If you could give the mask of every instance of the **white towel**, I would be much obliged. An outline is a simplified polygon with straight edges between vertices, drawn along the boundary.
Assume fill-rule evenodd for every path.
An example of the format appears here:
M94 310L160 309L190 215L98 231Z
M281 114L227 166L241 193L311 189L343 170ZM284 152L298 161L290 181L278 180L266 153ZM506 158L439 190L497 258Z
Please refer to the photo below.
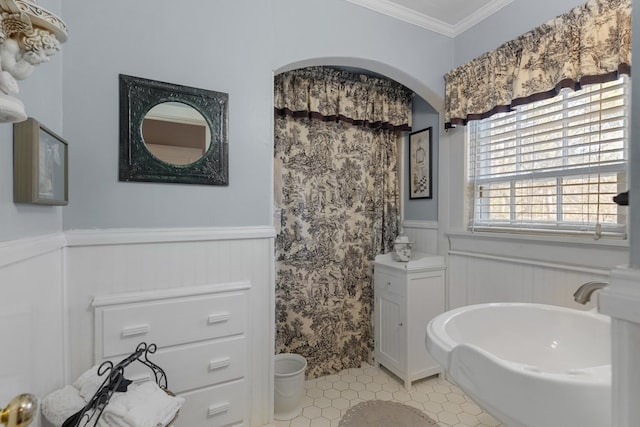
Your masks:
M86 404L85 400L80 396L78 391L75 387L67 385L63 388L55 391L42 398L41 405L41 410L43 415L49 422L55 426L61 426L65 420L83 408Z
M72 385L78 390L81 397L88 401L94 396L111 371L107 370L105 374L101 376L98 375L98 369L100 365L96 365L83 373Z
M170 396L154 382L146 382L134 389L130 389L125 393L115 393L108 404L99 421L98 427L164 427L170 422L184 403L184 398Z

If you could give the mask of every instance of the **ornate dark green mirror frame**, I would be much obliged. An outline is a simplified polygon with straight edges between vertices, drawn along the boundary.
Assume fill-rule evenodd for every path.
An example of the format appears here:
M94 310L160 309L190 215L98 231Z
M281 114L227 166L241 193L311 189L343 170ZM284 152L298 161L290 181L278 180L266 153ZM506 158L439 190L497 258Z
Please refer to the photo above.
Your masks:
M228 94L120 74L119 78L120 122L119 181L132 181L214 185L228 186ZM158 158L146 147L142 132L142 125L146 115L154 106L167 102L181 103L193 108L203 116L209 128L210 140L207 148L202 157L192 163L181 165L169 163Z

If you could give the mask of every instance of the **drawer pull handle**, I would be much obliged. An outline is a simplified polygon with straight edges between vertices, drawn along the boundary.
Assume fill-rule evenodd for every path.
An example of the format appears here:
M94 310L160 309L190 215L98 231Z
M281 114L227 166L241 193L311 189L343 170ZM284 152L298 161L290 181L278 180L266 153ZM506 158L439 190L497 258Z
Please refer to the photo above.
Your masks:
M215 360L211 360L209 363L209 371L213 371L219 369L229 366L231 361L229 357L219 359Z
M387 287L389 287L391 286L391 282L387 282L386 286L387 284Z
M139 325L127 327L124 328L121 333L122 337L126 337L140 335L148 333L150 329L150 325L146 324L141 324L143 325Z
M209 417L215 416L228 412L231 406L232 405L228 402L223 402L218 404L210 406L208 409L208 413Z
M210 325L224 322L229 321L231 317L230 313L226 312L224 313L208 315L208 324Z

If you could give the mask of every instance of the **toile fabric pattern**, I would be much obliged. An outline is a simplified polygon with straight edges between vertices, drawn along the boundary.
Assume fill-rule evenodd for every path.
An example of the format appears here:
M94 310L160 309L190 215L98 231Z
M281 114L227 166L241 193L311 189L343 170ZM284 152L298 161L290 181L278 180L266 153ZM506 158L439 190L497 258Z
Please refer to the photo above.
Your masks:
M407 131L411 130L411 109L406 107L411 104L412 92L403 86L391 80L354 73L326 67L309 67L288 72L277 76L275 83L275 106L276 114L286 114L296 117L307 117L325 121L339 121L368 128Z
M616 80L620 74L629 74L631 65L631 0L591 0L499 47L445 74L445 128L466 124L468 120L482 119L499 112L511 111L515 106L556 96L561 88L579 89L581 85Z
M345 120L329 121L283 114L276 116L275 126L276 188L281 188L281 194L276 194L276 202L281 210L280 231L276 239L276 351L302 354L308 361L307 377L311 378L334 373L346 368L361 366L362 361L369 361L373 350L372 313L373 302L372 265L375 255L390 251L398 233L399 213L399 186L397 172L397 132L354 125ZM406 103L404 117L410 117L410 103ZM394 126L408 123L388 122ZM329 70L329 81L334 73Z

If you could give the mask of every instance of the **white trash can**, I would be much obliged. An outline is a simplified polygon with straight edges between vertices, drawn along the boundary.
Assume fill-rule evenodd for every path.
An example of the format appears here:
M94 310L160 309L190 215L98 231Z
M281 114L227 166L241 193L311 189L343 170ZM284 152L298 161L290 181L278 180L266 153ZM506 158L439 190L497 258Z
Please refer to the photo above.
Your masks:
M301 410L301 401L304 394L305 371L307 366L307 360L302 356L297 354L287 353L282 353L275 356L274 366L275 378L274 385L275 389L274 398L274 418L277 420L291 420L300 414Z

